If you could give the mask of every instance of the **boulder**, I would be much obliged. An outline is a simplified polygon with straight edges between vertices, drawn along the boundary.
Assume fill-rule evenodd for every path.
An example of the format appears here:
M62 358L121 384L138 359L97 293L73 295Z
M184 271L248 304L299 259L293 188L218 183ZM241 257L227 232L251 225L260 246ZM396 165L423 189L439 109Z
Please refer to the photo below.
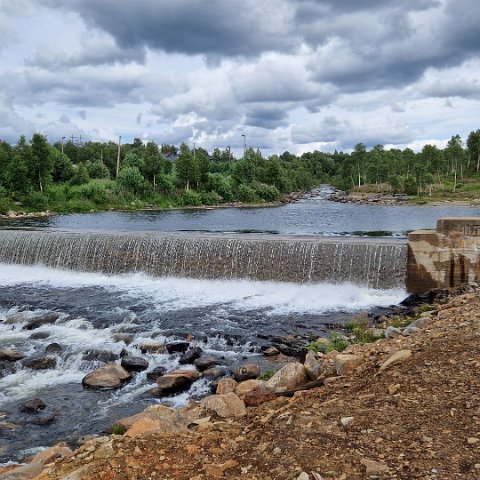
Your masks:
M139 348L142 353L147 354L145 353L154 354L163 354L167 353L167 349L165 345L166 344L155 342L146 342L148 343L143 343L139 345Z
M322 367L318 361L314 352L313 351L309 351L306 356L304 366L308 376L312 381L319 379L322 375Z
M157 396L169 395L182 392L188 389L192 384L196 380L201 376L197 371L182 370L172 372L168 373L161 377L157 378L156 382L158 386Z
M304 366L299 363L291 363L286 365L281 369L271 378L267 381L267 385L277 391L281 391L292 390L308 382L308 376Z
M42 340L47 338L51 336L50 332L46 331L39 331L31 334L29 338L33 340Z
M235 378L239 383L246 380L253 379L257 378L260 374L260 366L253 364L247 364L241 366L235 370L234 374Z
M276 395L273 387L269 386L266 381L258 380L247 380L247 381L240 383L235 390L236 395L244 401L245 405L250 406L258 406L264 403L275 399Z
M42 426L48 425L52 424L55 420L55 415L51 414L53 415L49 415L36 417L30 420L30 423L35 425Z
M117 333L113 335L112 338L115 342L123 342L127 345L131 344L133 340L133 335L126 333Z
M53 324L57 321L60 316L60 314L56 313L50 313L52 314L43 315L45 316L35 318L27 322L23 327L24 330L33 330L38 328L44 325Z
M106 363L114 362L119 356L114 353L109 351L97 350L88 350L83 354L82 359L86 361L97 361L101 362Z
M159 366L157 367L156 367L151 371L147 373L147 379L152 382L156 382L157 378L161 377L167 373L167 369L165 367Z
M402 334L404 336L410 336L410 335L418 333L420 329L417 327L410 325L403 329Z
M202 373L202 377L212 379L210 380L215 380L225 375L227 370L226 367L221 367L215 366L203 371Z
M232 392L224 395L212 395L205 398L201 401L201 405L210 410L213 410L219 416L224 418L231 417L239 417L247 415L246 408L244 402L234 393Z
M126 355L128 356L123 357L121 361L121 366L126 370L130 372L139 372L147 369L149 364L148 365L148 361L141 357L132 356Z
M187 341L178 341L174 342L171 342L166 344L165 346L169 354L180 353L185 353L188 349L190 345L191 344Z
M41 410L45 409L46 406L44 402L40 399L33 399L26 402L21 406L21 410L22 412L31 413L35 413Z
M275 356L280 354L280 352L276 347L272 346L271 346L262 351L263 355L266 356Z
M0 480L30 480L40 475L44 467L42 463L36 462L19 466L7 472L0 475Z
M45 348L45 352L48 353L58 353L62 351L63 349L63 347L59 344L55 342L50 344Z
M115 389L121 387L131 376L129 372L119 365L115 363L110 363L90 373L83 378L82 383L85 387L96 389L108 390L109 389Z
M402 334L402 331L396 327L390 326L386 328L384 334L387 339L393 338Z
M4 361L13 362L24 359L25 355L15 350L0 350L0 361Z
M338 354L334 360L334 364L336 371L337 375L347 375L350 373L363 363L363 357L358 355L346 354Z
M216 392L217 394L222 395L233 392L235 392L236 387L239 385L233 378L227 377L229 378L224 378L220 379L217 385Z
M193 364L196 360L200 358L203 352L203 351L199 346L191 348L189 350L180 357L179 362L181 364Z
M55 368L57 362L55 357L47 356L37 355L28 358L24 360L23 365L26 369L27 368L34 370L43 370Z
M36 463L37 462L43 464L47 464L51 463L57 459L64 458L69 458L73 455L73 451L69 448L65 446L53 446L42 451L38 453L33 457L32 462Z
M218 364L218 359L212 356L204 356L206 357L201 357L197 359L193 362L197 369L202 372L209 369L214 366Z

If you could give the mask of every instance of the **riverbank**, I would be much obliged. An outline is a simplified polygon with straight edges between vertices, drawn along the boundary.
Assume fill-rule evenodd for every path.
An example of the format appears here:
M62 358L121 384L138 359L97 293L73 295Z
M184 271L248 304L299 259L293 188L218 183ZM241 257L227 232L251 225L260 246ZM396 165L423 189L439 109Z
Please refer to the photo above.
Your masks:
M456 206L480 206L480 199L474 198L465 198L461 195L435 196L409 196L402 194L378 193L366 192L368 193L335 191L332 195L328 197L328 200L339 203L366 205L380 205L387 206L410 205L428 205L433 206L447 205Z
M87 480L169 478L185 479L238 478L270 480L337 478L342 480L373 478L386 479L403 478L427 480L476 479L480 473L480 424L478 413L480 406L476 393L479 388L478 330L480 326L480 298L477 286L467 293L450 298L445 292L433 299L432 311L421 307L416 329L367 344L349 346L343 353L357 358L351 368L325 378L324 386L298 392L291 396L279 395L273 400L226 415L212 405L192 404L181 413L182 421L165 407L130 424L126 434L91 439L72 454L58 448L55 454L44 453L45 466L40 462L28 464L24 477L13 477L14 472L1 474L0 479L17 478L33 478L37 480L82 479ZM316 359L337 363L346 358L331 352ZM428 302L428 296L419 301Z

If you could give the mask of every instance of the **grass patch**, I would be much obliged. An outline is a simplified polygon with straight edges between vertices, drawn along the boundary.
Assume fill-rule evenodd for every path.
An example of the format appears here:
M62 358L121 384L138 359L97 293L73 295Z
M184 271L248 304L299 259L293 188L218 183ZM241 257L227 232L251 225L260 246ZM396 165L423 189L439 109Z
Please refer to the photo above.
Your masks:
M272 369L266 369L262 374L258 376L258 380L262 380L266 381L273 377L273 376L275 373L276 372Z

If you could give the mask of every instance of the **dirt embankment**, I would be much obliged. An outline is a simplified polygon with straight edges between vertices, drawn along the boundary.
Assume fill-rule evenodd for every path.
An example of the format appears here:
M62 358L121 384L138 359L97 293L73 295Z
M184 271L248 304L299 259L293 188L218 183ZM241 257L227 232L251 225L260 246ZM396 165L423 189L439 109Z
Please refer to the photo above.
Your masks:
M448 303L436 306L438 310L425 321L421 329L409 336L401 336L369 344L350 346L348 352L362 356L362 364L349 375L330 378L323 387L297 393L291 398L281 396L256 408L248 408L246 417L221 418L212 413L175 434L156 432L107 437L88 442L70 457L36 469L37 480L178 479L198 480L219 478L260 480L327 479L349 480L360 479L479 480L480 476L480 296L479 290L452 298ZM389 365L384 363L396 353L402 358Z

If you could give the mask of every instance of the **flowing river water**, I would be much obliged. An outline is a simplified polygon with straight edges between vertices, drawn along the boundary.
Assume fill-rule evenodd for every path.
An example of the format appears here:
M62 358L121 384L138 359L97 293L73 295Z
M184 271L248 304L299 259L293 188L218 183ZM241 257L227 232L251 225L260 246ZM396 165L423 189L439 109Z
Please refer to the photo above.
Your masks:
M141 343L152 341L163 343L183 339L190 334L194 345L201 347L205 354L216 357L220 365L229 370L244 362L260 363L263 369L271 367L257 351L275 336L295 336L305 339L311 334L325 335L356 313L398 304L407 294L402 286L386 289L343 283L295 283L266 281L194 279L150 276L142 272L118 274L70 271L38 265L21 265L0 263L0 351L11 349L21 352L27 359L44 356L48 345L58 344L60 348L48 354L56 363L51 368L40 370L27 369L21 360L14 362L0 361L0 462L20 459L39 448L64 439L73 443L83 435L99 433L107 429L118 419L137 412L154 402L162 401L175 406L185 403L190 397L200 397L210 392L208 380L198 380L187 392L165 399L154 399L144 393L154 386L147 378L147 374L160 365L170 371L179 368L179 355L141 353ZM327 202L321 192L297 203L266 209L226 209L156 212L112 212L96 214L56 216L47 219L10 222L9 226L26 226L52 230L92 232L110 230L118 232L153 231L163 232L196 231L224 234L235 232L265 232L287 235L331 235L378 230L390 231L401 242L407 230L434 227L436 219L442 216L479 216L480 208L460 207L349 205ZM83 377L109 359L119 360L124 353L143 357L148 363L147 370L134 375L132 380L119 390L102 392L83 389L81 382ZM22 402L39 397L47 404L45 410L34 415L21 412ZM32 329L32 321L44 318L56 313L54 323L40 323Z

